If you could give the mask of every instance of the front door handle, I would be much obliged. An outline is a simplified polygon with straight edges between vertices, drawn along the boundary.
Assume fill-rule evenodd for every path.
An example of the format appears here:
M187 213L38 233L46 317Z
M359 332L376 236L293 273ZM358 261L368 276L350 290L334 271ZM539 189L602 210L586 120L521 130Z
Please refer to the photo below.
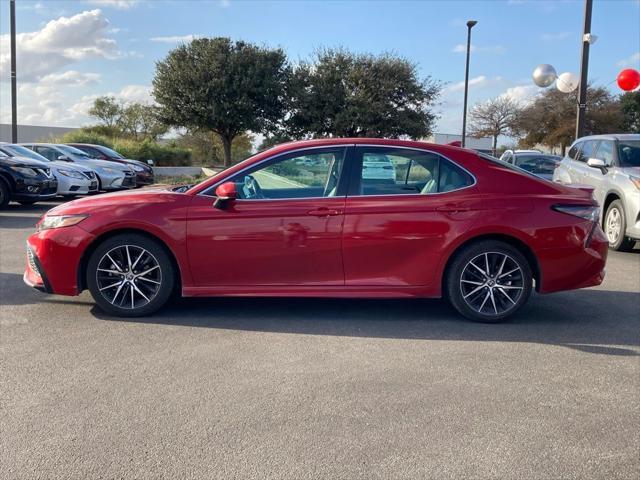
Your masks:
M323 208L319 208L317 209L311 210L307 212L307 215L319 217L326 217L340 215L341 211L333 209Z
M472 210L470 207L451 205L445 205L436 208L436 211L441 212L449 212L453 213L458 212L466 212Z

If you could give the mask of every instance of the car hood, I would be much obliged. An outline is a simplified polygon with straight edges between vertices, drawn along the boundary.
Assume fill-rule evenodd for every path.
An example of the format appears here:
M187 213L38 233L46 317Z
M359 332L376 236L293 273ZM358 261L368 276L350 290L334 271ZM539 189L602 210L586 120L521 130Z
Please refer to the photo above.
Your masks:
M45 162L40 161L32 159L25 157L16 156L12 157L4 158L0 161L6 165L18 167L37 168L49 168L49 165Z
M131 159L125 158L127 159L122 159L122 161L127 163L128 164L136 165L139 166L144 167L147 169L151 169L151 166L141 161L133 159Z
M62 204L50 210L46 214L53 215L87 214L104 209L108 210L112 210L116 207L124 207L124 210L137 204L144 204L172 202L178 197L190 197L180 193L172 192L166 185L153 188L146 188L142 190L125 191L106 193L95 196L86 197Z
M640 167L625 167L620 170L624 173L631 176L638 177L640 178Z
M76 163L90 166L96 168L108 168L115 169L121 171L132 170L125 165L115 162L103 160L82 158L81 160L77 160Z
M81 172L88 170L91 170L91 168L78 163L59 161L49 162L46 164L54 171L61 170L59 169Z

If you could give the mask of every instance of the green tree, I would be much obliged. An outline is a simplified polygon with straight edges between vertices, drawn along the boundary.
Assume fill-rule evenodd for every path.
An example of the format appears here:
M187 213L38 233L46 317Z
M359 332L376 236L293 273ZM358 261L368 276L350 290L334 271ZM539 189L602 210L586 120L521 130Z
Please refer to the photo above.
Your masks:
M220 137L216 132L197 130L192 131L186 130L176 141L177 145L184 148L192 149L194 160L210 165L220 164L224 164L224 148ZM236 163L247 158L252 154L253 148L253 136L249 133L245 132L236 136L232 142L231 151L232 163Z
M634 91L632 92L626 92L619 97L620 106L623 116L622 131L630 133L640 133L640 91Z
M512 136L511 130L517 116L521 109L518 103L507 97L501 96L475 105L471 110L469 116L470 120L469 129L470 135L474 137L492 137L493 141L492 152L495 157L497 148L497 140L500 135Z
M513 127L515 133L522 138L520 142L521 146L530 147L540 144L550 147L560 147L563 154L568 146L574 141L576 116L577 92L567 94L554 89L548 89L538 97L518 115ZM619 103L609 91L602 87L589 87L587 91L587 103L585 127L585 135L589 135L615 132L620 130L623 118Z
M160 107L160 113L163 120L168 125L192 129L216 132L220 137L223 145L225 165L230 165L232 160L232 143L234 138L246 131L265 132L275 129L284 116L286 86L290 73L285 54L281 49L267 49L241 41L235 42L227 38L201 38L176 48L162 61L157 63L153 94Z
M122 105L112 96L103 96L96 98L93 105L88 112L90 116L96 117L104 126L111 128L116 126L122 114Z
M351 53L345 50L324 50L319 52L314 63L302 63L295 71L290 87L290 114L285 124L287 134L295 138L303 136L392 137L409 136L417 139L431 134L436 115L430 110L441 89L440 85L429 77L420 79L415 65L405 59L389 54L378 56Z
M135 139L150 139L155 141L158 137L167 132L168 128L160 119L157 106L141 104L142 103L132 103L122 107L122 113L118 121L118 125L124 134Z

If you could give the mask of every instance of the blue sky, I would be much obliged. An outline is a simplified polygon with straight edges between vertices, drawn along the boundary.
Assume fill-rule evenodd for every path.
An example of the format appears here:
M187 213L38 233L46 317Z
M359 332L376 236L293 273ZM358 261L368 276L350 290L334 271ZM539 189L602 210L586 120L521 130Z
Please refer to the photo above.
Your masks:
M18 62L20 121L28 124L78 126L89 122L86 112L95 96L112 93L125 101L150 101L149 92L155 64L180 42L196 36L227 36L285 49L292 61L309 58L316 48L342 46L357 52L394 52L415 62L423 76L429 75L445 84L438 111L441 115L436 131L455 134L461 129L462 89L467 19L476 19L479 23L473 30L471 70L470 105L500 95L508 95L525 102L540 91L531 82L531 72L539 63L551 63L559 72L578 72L584 2L580 0L370 1L330 0L326 1L176 0L17 0L17 22L19 37ZM619 94L614 78L623 67L640 68L640 0L594 0L592 31L600 38L591 49L589 78L594 84L606 86ZM0 2L0 47L1 51L0 118L3 123L10 119L9 75L8 0Z

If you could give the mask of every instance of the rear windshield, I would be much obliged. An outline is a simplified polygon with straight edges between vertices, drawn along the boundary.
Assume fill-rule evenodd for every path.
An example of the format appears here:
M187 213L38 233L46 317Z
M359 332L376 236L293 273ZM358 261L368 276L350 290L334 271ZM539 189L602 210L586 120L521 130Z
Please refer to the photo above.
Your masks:
M556 156L540 155L518 155L515 160L515 165L522 169L534 174L552 174L562 159Z
M640 167L640 140L634 140L630 141L619 141L618 146L618 155L621 168L622 167Z

